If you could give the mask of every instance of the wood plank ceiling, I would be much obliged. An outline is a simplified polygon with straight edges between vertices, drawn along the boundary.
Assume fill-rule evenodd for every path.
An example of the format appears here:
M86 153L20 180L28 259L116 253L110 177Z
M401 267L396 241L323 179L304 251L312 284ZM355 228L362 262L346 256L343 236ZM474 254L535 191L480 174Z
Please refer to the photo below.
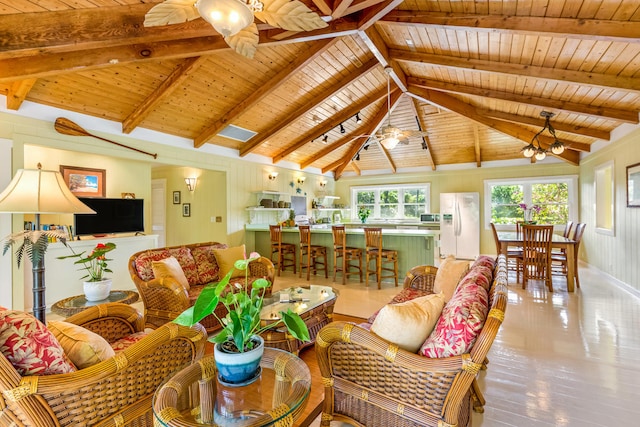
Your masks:
M286 32L260 23L260 44L253 60L232 52L213 29L201 19L174 26L143 28L144 14L159 1L139 0L0 0L0 92L7 96L7 108L19 110L25 100L121 122L124 134L141 127L192 139L196 148L210 143L239 150L240 157L252 153L270 157L275 164L284 160L336 174L428 169L436 170L443 165L521 159L521 150L543 126L542 110L556 113L551 122L569 149L557 157L571 164L579 164L579 152L587 152L596 140L608 140L612 130L624 123L637 124L640 107L640 0L581 1L573 0L536 1L302 0L314 11L331 18L328 28L307 33ZM429 131L427 138L414 138L390 151L366 139L387 121L387 66L391 66L391 123L398 128ZM229 123L258 133L245 143L218 135ZM541 141L544 148L553 141L547 137ZM363 122L356 124L356 112Z

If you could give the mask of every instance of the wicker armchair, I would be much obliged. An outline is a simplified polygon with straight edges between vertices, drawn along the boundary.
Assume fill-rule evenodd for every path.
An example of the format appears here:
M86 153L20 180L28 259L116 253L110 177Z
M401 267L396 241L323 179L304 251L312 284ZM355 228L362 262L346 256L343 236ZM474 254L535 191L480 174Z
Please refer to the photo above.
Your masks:
M0 355L0 426L12 427L99 426L153 426L152 396L163 380L183 366L200 358L203 354L206 335L202 327L188 328L171 323L156 330L110 359L72 373L43 376L21 376L4 356ZM112 303L92 307L68 318L67 322L80 325L102 336L110 343L144 328L143 316L134 308L124 304Z
M316 351L325 391L321 426L329 426L331 421L340 421L369 427L382 426L416 427L421 426L470 426L472 402L477 410L481 412L484 401L475 381L476 374L483 366L487 354L503 319L507 301L507 284L506 259L500 254L494 273L494 278L490 292L490 310L484 326L470 352L459 356L438 359L425 357L402 350L363 328L347 322L334 322L323 328L316 339ZM432 285L437 270L433 267L418 267L410 271L404 285L426 288Z

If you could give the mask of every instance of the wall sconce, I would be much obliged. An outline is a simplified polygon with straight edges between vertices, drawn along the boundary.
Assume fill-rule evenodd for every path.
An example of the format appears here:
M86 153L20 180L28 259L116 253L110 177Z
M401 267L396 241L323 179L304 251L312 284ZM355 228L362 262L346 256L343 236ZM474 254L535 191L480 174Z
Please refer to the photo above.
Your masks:
M297 181L299 185L303 185L306 179L306 177L302 176L298 178Z
M272 171L274 172L270 172L268 175L269 180L273 181L277 178L278 174L278 172Z
M196 182L196 178L185 178L185 182L189 191L192 192L195 190Z
M324 189L326 186L327 185L327 181L323 180L322 180L319 182L319 186Z

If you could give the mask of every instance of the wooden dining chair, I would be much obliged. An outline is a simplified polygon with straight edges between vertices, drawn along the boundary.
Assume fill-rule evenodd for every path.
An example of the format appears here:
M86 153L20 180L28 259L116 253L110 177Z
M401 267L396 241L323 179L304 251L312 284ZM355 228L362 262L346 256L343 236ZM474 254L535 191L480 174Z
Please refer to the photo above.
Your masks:
M309 225L300 225L299 228L300 237L299 256L300 260L299 277L302 277L302 272L306 267L307 273L306 280L309 282L312 269L315 276L318 270L325 272L325 278L328 278L327 259L327 248L324 246L311 244L311 229Z
M277 275L280 276L281 271L288 267L293 267L293 273L296 274L296 249L295 244L282 242L282 227L279 225L269 225L271 248L271 256L270 258L277 270Z
M523 247L522 270L523 289L525 289L529 279L544 280L550 292L554 292L551 279L551 242L553 231L553 225L522 225L523 241Z
M522 261L523 251L521 247L517 248L507 248L507 265L508 269L516 271L517 275L519 274L520 265ZM501 244L497 232L496 228L494 223L490 223L492 230L494 239L496 246L496 252L498 256L501 252Z
M336 275L338 271L342 271L342 284L346 284L346 280L350 275L359 274L360 283L363 281L362 256L362 248L348 247L346 244L346 230L344 225L339 226L335 225L332 226L333 248L333 280L336 281ZM354 264L355 260L358 264Z
M567 223L563 232L563 236L567 238L570 238L571 233L573 226L573 222L569 220Z
M574 272L576 287L580 287L578 271L578 256L580 243L586 227L586 224L582 223L577 223L575 229L573 240L575 241L574 248L574 259L570 262L574 262ZM566 251L561 253L552 253L551 257L552 267L552 273L554 274L567 276L568 261Z
M365 263L366 271L366 276L365 283L367 287L370 275L376 275L378 288L381 289L381 282L383 278L394 278L395 286L398 287L398 251L385 249L384 250L382 242L382 228L376 227L364 227L366 259ZM370 261L375 261L373 270L370 267ZM384 267L385 262L387 264L392 263L393 267Z

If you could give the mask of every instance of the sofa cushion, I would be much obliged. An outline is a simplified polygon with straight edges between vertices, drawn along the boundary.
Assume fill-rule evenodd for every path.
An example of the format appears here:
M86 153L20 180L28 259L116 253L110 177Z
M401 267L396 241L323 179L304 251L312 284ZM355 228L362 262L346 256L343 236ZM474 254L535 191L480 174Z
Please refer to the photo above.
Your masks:
M213 249L213 252L216 258L217 263L219 267L219 275L222 279L229 271L233 269L232 278L245 276L245 270L238 270L233 267L235 262L235 261L244 259L245 255L245 248L244 244L239 246L222 249Z
M144 281L151 281L154 277L152 267L152 262L160 260L168 257L171 255L167 249L156 249L147 251L137 256L134 262L136 270L140 279Z
M195 261L199 280L199 284L205 284L217 281L220 279L219 274L219 268L214 254L212 249L222 249L227 248L227 244L214 244L214 245L194 247L191 251Z
M445 302L447 302L451 299L460 280L466 273L469 269L470 261L460 260L456 260L452 254L443 260L438 268L434 282L433 292L436 293L444 292Z
M176 258L172 256L158 261L152 261L152 269L155 278L172 278L182 285L186 290L190 290L190 285L180 264Z
M194 259L189 248L183 247L175 248L169 249L169 253L176 258L187 280L189 285L192 285L202 283L199 279L196 264Z
M47 375L74 372L76 369L72 363L66 356L63 349L53 334L38 320L33 316L24 312L12 310L1 310L0 315L0 351L21 375Z
M49 321L48 327L63 348L65 353L77 368L81 369L92 366L100 362L108 359L114 356L115 352L110 345L103 337L80 326L71 323L60 321Z
M420 349L420 354L433 358L440 358L460 355L469 352L484 324L488 310L488 293L482 286L472 282L462 282L453 297L445 306L435 328Z
M442 311L444 304L444 296L441 292L417 298L412 300L395 304L389 304L382 308L371 327L371 331L388 341L393 343L405 350L414 353L420 348L433 329Z
M483 266L490 269L492 271L495 269L496 259L493 258L489 256L484 255L480 255L474 262L472 266L472 268L479 266Z
M490 288L492 279L493 279L493 274L492 270L485 266L481 265L472 268L461 280L461 283L466 282L472 282L481 285L487 292Z
M111 346L115 353L128 349L127 348L141 340L149 334L149 332L141 331L124 337L112 343Z
M420 297L432 294L426 291L413 288L404 288L397 294L394 297L388 304L395 304L404 302ZM378 310L367 319L368 323L373 323L378 314L379 314L380 310Z

